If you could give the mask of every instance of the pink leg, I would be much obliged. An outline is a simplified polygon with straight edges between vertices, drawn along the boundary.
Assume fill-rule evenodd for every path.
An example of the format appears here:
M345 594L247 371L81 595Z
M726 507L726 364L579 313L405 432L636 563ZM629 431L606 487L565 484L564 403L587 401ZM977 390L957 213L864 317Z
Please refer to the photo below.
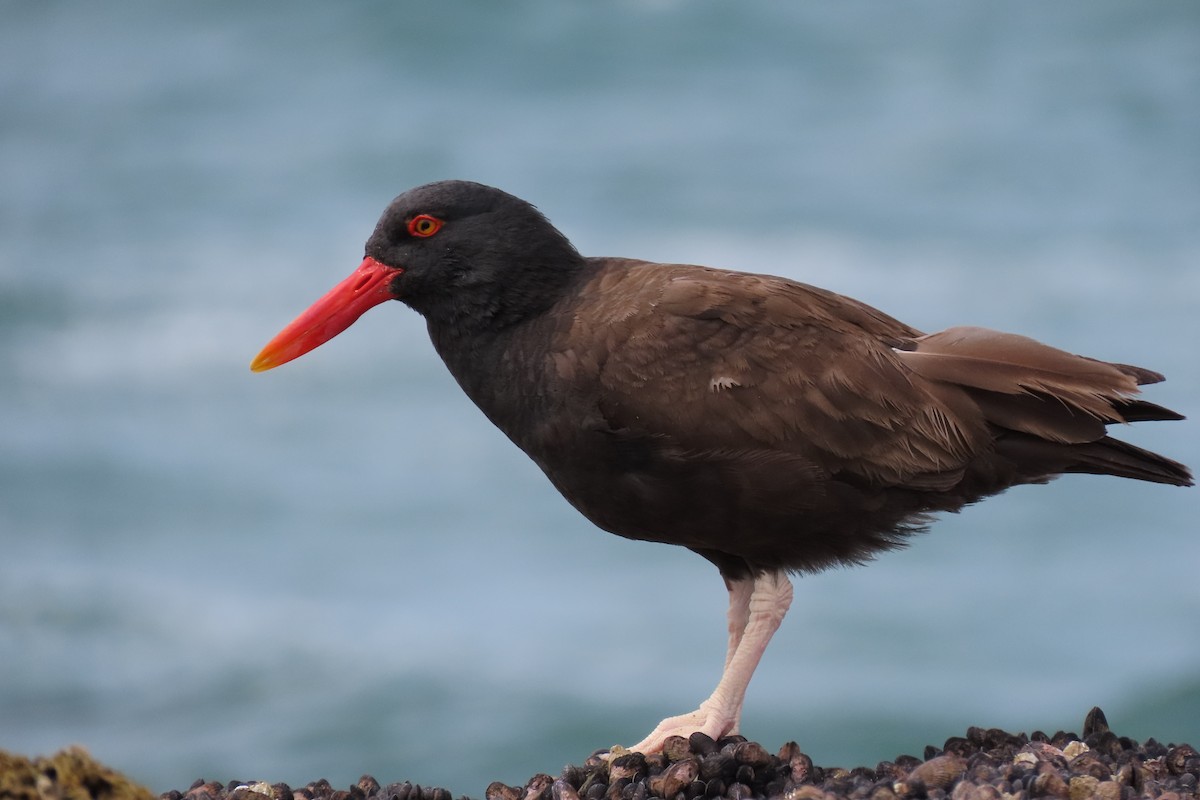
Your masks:
M727 613L728 625L728 647L724 667L727 671L749 621L749 609L754 583L752 579L745 579L734 581L726 579L725 583L729 594L729 608Z
M785 572L779 571L727 583L730 596L729 623L730 636L725 668L714 692L693 712L663 720L644 740L627 749L647 753L659 752L666 738L673 735L687 736L700 730L714 739L737 732L742 707L749 682L771 638L779 626L791 603L792 586Z

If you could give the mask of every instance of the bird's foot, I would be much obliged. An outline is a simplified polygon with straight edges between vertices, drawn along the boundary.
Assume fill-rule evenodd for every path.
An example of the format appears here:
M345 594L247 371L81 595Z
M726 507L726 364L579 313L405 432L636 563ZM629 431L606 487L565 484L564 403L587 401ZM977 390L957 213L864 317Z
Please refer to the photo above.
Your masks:
M632 751L647 754L661 752L666 738L673 736L687 738L693 733L702 732L714 740L737 732L738 713L706 703L694 712L668 718L659 723L653 731L640 742L627 748L614 748L611 754Z
M792 600L792 586L785 572L775 571L736 580L727 580L730 596L729 626L730 638L724 671L712 695L693 712L665 719L644 739L625 750L651 754L661 752L667 739L674 736L688 738L695 733L703 733L714 741L737 732L747 685L768 643L778 627ZM614 750L609 755L610 759L619 754Z

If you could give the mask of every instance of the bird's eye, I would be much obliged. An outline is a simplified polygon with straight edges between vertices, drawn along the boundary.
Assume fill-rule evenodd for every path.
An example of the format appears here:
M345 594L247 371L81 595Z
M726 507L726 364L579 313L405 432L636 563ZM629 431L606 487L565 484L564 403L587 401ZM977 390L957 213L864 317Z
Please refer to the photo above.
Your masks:
M443 220L427 214L421 214L412 218L408 223L407 229L411 235L424 238L431 236L438 232L443 225Z

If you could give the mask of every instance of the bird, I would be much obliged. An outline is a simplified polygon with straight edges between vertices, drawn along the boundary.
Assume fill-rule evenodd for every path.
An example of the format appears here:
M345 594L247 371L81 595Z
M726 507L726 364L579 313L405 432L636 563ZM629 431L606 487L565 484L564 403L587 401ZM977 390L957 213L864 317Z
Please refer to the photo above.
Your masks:
M792 602L792 576L863 562L905 544L940 512L951 512L1016 485L1045 483L1063 473L1092 473L1178 486L1193 485L1188 466L1107 435L1109 424L1185 419L1181 414L1139 398L1139 387L1164 380L1152 370L1075 355L1020 335L965 325L927 334L850 297L785 278L692 265L584 255L532 204L498 189L471 181L446 180L412 188L390 202L367 241L361 266L272 338L250 365L258 373L291 361L336 336L373 306L396 299L424 317L431 343L463 391L495 426L532 459L566 500L597 527L622 537L683 546L714 564L728 589L728 642L723 670L715 690L693 711L665 719L629 750L655 754L669 737L702 733L715 739L738 733L746 687Z

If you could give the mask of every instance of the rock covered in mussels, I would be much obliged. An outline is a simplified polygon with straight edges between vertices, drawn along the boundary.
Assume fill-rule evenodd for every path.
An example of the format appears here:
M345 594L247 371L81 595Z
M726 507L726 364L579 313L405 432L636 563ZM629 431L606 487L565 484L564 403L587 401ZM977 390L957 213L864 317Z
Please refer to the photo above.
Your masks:
M942 747L928 746L921 757L901 755L872 767L817 767L795 742L786 743L775 754L739 735L714 740L698 732L689 738L671 737L658 754L598 752L580 765L567 765L557 778L541 772L519 787L495 781L484 790L484 800L669 800L780 798L784 800L835 800L839 798L949 800L1021 800L1029 798L1128 800L1132 798L1200 798L1200 753L1189 744L1162 744L1151 738L1142 744L1112 733L1100 709L1091 710L1079 735L1073 732L1014 734L998 729L970 728L964 736L949 737ZM159 800L453 800L449 790L403 782L381 786L373 777L365 776L355 785L339 791L323 780L294 789L285 784L196 781L188 792L166 792Z

